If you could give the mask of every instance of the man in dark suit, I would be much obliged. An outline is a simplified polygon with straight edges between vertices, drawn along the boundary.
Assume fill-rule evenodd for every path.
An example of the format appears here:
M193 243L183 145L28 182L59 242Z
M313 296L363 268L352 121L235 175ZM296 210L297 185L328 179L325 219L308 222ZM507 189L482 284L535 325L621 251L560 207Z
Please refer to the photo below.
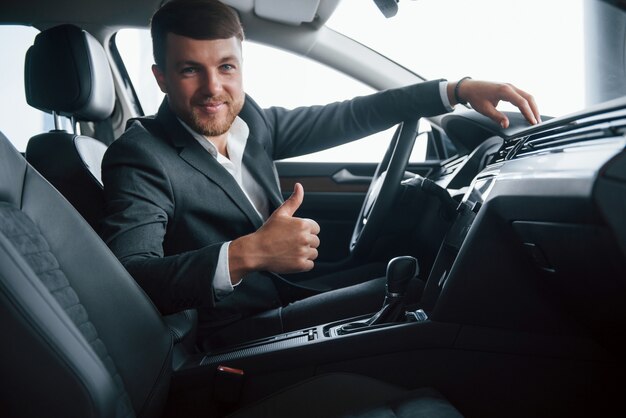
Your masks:
M288 110L280 108L262 109L243 92L241 43L244 35L236 13L217 1L176 0L163 6L152 18L152 31L155 62L153 73L162 91L167 95L156 116L137 120L107 151L102 166L107 208L102 237L164 314L194 307L200 308L202 331L208 334L218 329L228 342L277 333L377 310L384 294L384 281L380 279L350 286L337 275L337 289L309 297L314 292L289 284L276 274L307 271L313 267L317 254L319 226L312 220L293 217L303 198L303 187L297 184L290 199L282 201L273 161L321 150L364 137L416 116L429 116L448 112L459 98L469 101L474 108L506 125L507 119L494 108L499 100L507 100L517 105L532 124L540 117L531 96L510 85L464 80L462 84L432 81L327 105Z

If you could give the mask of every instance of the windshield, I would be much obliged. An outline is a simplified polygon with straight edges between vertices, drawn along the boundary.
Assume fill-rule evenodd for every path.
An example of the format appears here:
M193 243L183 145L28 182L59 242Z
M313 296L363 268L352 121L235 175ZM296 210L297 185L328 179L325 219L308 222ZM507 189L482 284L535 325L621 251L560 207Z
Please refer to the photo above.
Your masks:
M583 35L582 0L436 0L400 1L397 16L386 19L371 0L343 0L327 24L331 28L375 50L427 79L445 78L452 81L468 75L478 79L510 82L534 95L543 115L558 116L582 109L584 105ZM503 110L513 109L504 105Z

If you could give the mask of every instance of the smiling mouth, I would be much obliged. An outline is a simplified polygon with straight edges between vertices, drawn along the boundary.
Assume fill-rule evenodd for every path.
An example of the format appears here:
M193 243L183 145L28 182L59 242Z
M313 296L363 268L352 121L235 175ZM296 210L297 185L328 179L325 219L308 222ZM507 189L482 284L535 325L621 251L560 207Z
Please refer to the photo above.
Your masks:
M205 112L210 114L219 112L222 107L226 105L226 103L224 102L209 102L207 103L201 103L197 105L200 108Z

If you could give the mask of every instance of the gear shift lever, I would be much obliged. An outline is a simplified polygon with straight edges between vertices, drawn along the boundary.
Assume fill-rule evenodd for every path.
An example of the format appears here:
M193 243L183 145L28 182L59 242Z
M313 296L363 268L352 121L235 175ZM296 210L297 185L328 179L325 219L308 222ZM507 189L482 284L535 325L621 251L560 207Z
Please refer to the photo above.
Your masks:
M403 295L410 280L417 275L418 270L417 261L414 257L408 256L400 256L389 261L386 272L387 282L387 296Z
M401 256L393 259L388 263L386 275L387 279L386 293L383 305L380 311L367 321L367 325L374 325L382 323L386 323L397 322L404 317L404 297L407 286L411 279L416 276L418 269L417 261L414 257L408 256Z
M389 261L386 274L387 280L386 293L383 306L378 312L365 322L356 322L347 324L341 327L340 333L347 333L370 326L386 323L398 322L404 318L404 297L407 286L411 279L417 275L418 271L418 266L417 261L414 257L408 256L400 256Z

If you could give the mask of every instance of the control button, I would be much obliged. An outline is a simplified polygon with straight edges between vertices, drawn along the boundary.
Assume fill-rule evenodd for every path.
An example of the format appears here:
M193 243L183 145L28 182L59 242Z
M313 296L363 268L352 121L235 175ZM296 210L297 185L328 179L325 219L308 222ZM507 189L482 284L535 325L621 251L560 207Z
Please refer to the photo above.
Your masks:
M411 322L422 322L428 320L428 315L422 310L424 309L419 309L415 311L409 311L405 313L407 320Z

